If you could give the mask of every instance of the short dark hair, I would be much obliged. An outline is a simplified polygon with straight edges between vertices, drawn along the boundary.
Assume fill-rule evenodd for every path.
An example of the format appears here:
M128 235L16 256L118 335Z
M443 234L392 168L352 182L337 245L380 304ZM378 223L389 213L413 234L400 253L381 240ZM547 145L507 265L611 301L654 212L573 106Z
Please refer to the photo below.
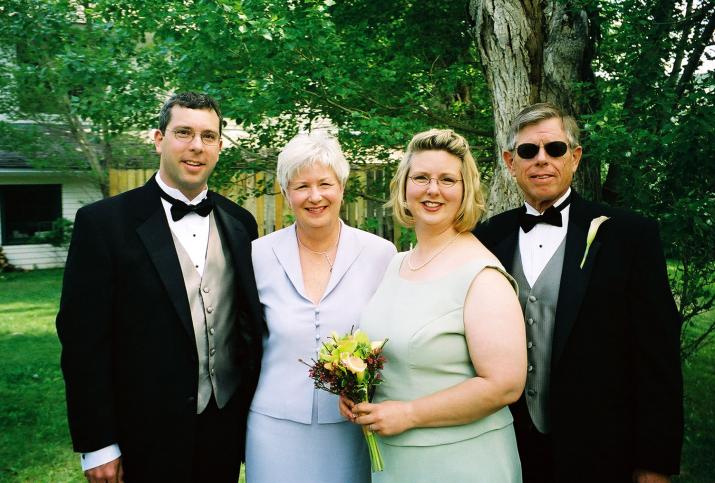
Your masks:
M220 108L216 100L209 95L195 92L184 92L172 95L163 105L159 114L159 129L163 135L167 127L171 120L171 110L175 105L190 109L200 109L213 110L217 115L219 119L219 134L222 134L223 120Z

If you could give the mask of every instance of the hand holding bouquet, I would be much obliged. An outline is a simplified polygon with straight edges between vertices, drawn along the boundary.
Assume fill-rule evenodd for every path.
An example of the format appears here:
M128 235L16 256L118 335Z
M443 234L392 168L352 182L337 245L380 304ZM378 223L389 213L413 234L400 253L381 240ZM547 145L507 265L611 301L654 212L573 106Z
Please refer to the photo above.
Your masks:
M337 333L333 332L330 338L324 342L319 353L318 361L314 361L309 370L309 376L313 379L315 387L337 395L343 396L357 403L362 402L369 402L375 387L382 382L380 372L385 361L382 350L386 340L371 342L364 332L358 330L340 337ZM363 431L368 445L373 472L382 471L384 466L374 433L363 426Z

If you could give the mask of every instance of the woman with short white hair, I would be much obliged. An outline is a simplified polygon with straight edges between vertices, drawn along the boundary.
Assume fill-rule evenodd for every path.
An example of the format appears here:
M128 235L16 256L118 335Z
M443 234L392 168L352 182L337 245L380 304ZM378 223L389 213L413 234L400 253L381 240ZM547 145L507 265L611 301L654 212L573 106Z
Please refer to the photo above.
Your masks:
M357 327L363 308L371 298L396 250L390 242L369 233L347 226L339 217L349 166L336 139L322 132L296 135L278 156L277 177L283 194L295 216L295 224L254 241L252 257L258 290L269 332L265 339L260 379L249 413L246 448L246 478L248 483L301 482L328 482L365 483L370 481L370 463L366 445L360 428L347 422L339 413L336 396L314 388L306 366L297 361L316 359L322 342L334 331L342 335Z

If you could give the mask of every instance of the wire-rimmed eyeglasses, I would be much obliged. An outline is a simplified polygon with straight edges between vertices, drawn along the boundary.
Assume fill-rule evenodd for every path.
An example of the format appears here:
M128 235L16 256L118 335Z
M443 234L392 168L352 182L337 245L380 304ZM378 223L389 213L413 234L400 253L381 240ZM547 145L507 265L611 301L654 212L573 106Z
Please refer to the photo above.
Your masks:
M410 180L417 185L421 186L425 186L429 185L432 180L435 180L439 186L446 187L450 187L454 186L457 182L461 182L463 180L448 175L444 175L437 178L431 177L424 175L415 175L413 176L409 176Z
M194 130L187 128L178 128L173 130L172 131L176 139L185 143L190 143L194 139L196 134ZM200 138L204 145L210 146L214 146L218 144L221 138L220 134L214 131L204 131L200 133Z

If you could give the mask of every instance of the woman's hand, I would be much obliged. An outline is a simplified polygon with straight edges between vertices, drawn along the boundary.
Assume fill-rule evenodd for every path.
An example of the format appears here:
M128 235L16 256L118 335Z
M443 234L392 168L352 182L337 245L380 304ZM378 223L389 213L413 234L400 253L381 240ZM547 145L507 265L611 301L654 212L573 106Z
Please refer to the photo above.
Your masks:
M356 415L353 412L353 408L357 405L353 401L346 397L341 395L339 398L339 410L341 415L349 421L355 422Z
M382 436L387 436L396 435L414 427L412 404L410 402L398 401L385 401L380 403L374 404L365 402L356 404L352 407L351 412L357 417L352 421L367 427L367 429Z

